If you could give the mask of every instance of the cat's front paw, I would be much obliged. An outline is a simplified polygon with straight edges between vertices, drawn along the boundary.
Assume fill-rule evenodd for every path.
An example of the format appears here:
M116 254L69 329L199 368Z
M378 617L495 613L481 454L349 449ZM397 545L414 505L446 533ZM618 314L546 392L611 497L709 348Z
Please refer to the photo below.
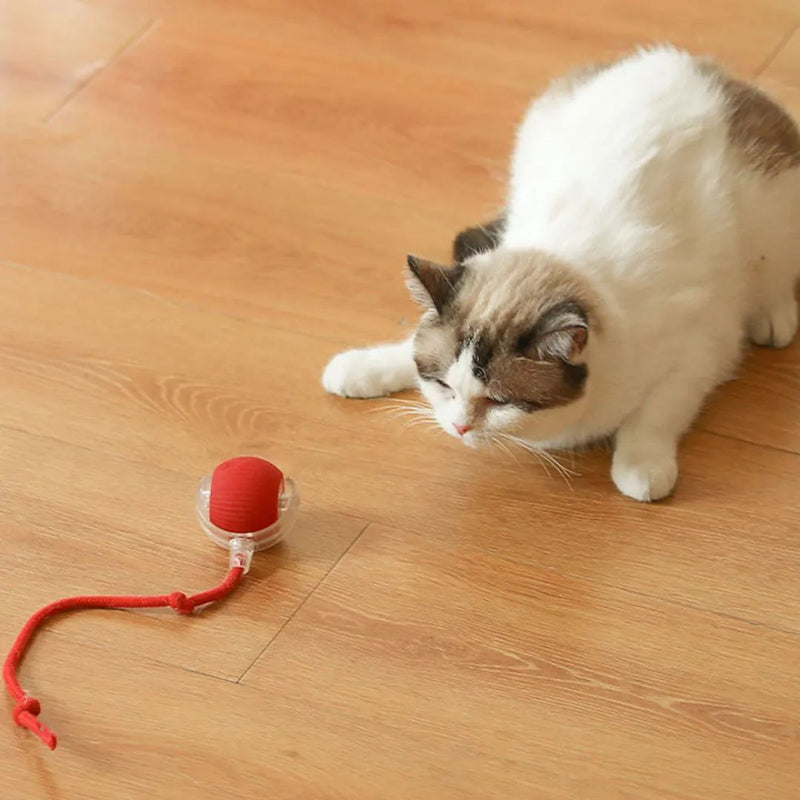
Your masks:
M678 472L677 460L673 453L643 452L628 452L619 450L614 453L612 468L612 479L621 493L638 501L645 502L660 500L671 493L677 480Z
M399 387L394 379L392 365L385 362L376 351L378 347L367 349L355 349L343 352L333 357L324 370L322 377L323 388L330 393L349 398L373 398L387 395L404 387L401 380Z
M750 340L757 345L779 348L787 347L793 341L798 329L798 310L796 301L793 296L781 304L776 306L768 312L763 312L754 316L748 323Z

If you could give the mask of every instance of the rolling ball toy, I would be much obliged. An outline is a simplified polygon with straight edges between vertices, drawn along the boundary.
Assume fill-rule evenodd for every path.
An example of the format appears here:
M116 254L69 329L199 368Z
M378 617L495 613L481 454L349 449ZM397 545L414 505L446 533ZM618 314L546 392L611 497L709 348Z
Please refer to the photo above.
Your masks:
M202 478L195 495L195 509L202 528L212 540L229 551L229 571L222 583L212 589L188 596L181 592L150 596L82 596L60 599L42 608L29 619L18 635L4 663L3 676L7 689L15 702L12 712L14 722L36 734L51 750L57 746L56 734L37 720L41 710L40 701L24 692L17 679L17 670L27 648L40 625L50 617L63 612L84 609L108 609L169 607L181 614L190 615L196 608L224 598L235 588L250 568L253 553L273 547L289 533L296 520L299 498L294 482L269 461L251 456L240 456L219 464L211 475Z
M299 503L299 498L294 482L283 474L275 465L261 458L243 456L228 460L217 466L211 475L202 479L195 495L195 509L202 528L215 543L230 550L230 568L241 566L247 573L254 552L268 549L281 541L294 525Z

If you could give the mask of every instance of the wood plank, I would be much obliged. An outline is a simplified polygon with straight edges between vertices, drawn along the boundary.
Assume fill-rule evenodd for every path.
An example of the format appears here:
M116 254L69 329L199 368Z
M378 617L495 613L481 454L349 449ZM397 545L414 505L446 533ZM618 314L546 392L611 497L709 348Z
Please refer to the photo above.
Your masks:
M794 798L799 775L796 751L800 735L800 684L794 667L800 654L800 639L539 571L465 547L443 548L424 535L371 527L244 681L267 696L295 702L291 725L281 724L282 746L296 751L305 774L332 774L342 797L565 798Z
M719 434L796 453L800 453L800 338L783 351L766 348L752 348L747 352L736 377L713 395L697 423L699 429L712 431Z
M210 796L295 798L380 799L419 797L466 800L560 799L711 800L792 800L797 795L800 685L796 668L800 638L588 584L466 548L446 548L421 535L372 527L286 629L241 686L88 643L81 647L54 630L39 637L24 667L25 683L43 702L43 716L61 736L54 754L10 723L0 725L0 745L4 753L5 798L111 796L115 799Z
M333 3L276 0L90 0L175 20L187 37L219 30L271 40L300 41L315 53L332 49L347 59L364 56L373 62L425 63L429 69L528 89L533 76L532 65L538 60L562 70L567 62L613 56L643 42L668 41L721 58L747 74L755 73L800 16L796 0L717 0L700 4L646 0L633 4L620 0L609 0L601 5L591 0L577 0L566 7L537 3L519 3L514 0L441 0L427 4L388 0L369 4L355 0Z
M231 165L208 157L129 141L42 132L0 134L0 143L9 157L0 168L0 257L8 261L108 281L286 328L296 328L337 341L353 343L406 335L418 311L407 296L402 276L408 248L447 257L449 244L468 212L465 204L436 208L360 191L344 181L325 187L323 197L316 179L291 174L273 165L257 167Z
M107 456L83 447L0 427L0 472L3 476L3 502L0 506L0 571L4 611L0 621L0 641L8 645L29 616L40 607L63 596L90 594L158 594L181 590L188 594L215 586L227 572L228 554L209 540L194 520L194 490L208 464L200 459L195 474L183 474L128 459L124 453ZM292 539L276 549L259 555L241 587L219 607L210 607L190 618L178 617L170 609L144 612L85 611L60 618L51 627L82 646L92 643L236 681L282 627L365 526L362 521L305 505Z
M88 81L108 64L147 25L147 18L135 9L111 8L88 5L78 0L1 0L0 5L0 100L3 110L3 124L13 121L20 124L40 122L53 113Z
M491 168L504 169L513 131L534 87L510 88L457 75L434 72L412 59L401 63L374 61L354 53L345 59L336 49L312 48L295 39L268 39L247 33L207 29L198 32L166 19L153 33L119 59L114 70L97 78L88 92L64 109L51 126L60 132L83 136L101 130L104 136L161 145L235 164L257 164L315 178L323 202L325 187L342 183L379 194L431 204L453 197L452 176L459 178L459 191L491 191Z
M800 569L800 513L796 501L799 457L704 433L691 435L682 453L683 476L674 499L648 508L619 496L609 480L609 454L598 452L576 456L571 487L521 455L519 464L501 452L474 452L439 432L404 428L401 418L369 409L389 409L392 404L347 402L328 397L317 386L319 370L332 347L324 341L169 303L160 298L40 272L7 267L0 269L0 404L6 425L34 435L50 437L95 451L195 476L235 452L264 452L297 479L311 507L416 531L453 546L472 546L586 578L799 631L800 617L795 590Z
M784 45L770 62L759 78L760 84L793 112L796 119L800 118L800 67L797 62L800 57L800 31L796 31L787 40Z
M110 74L99 76L89 91L63 111L55 124L59 130L84 133L100 130L117 138L152 141L238 163L269 163L314 178L323 186L342 182L407 199L447 202L456 194L477 195L476 213L483 212L484 198L497 202L491 178L503 176L514 129L531 95L541 89L549 79L591 57L615 55L652 38L670 38L661 24L629 22L625 12L581 15L581 27L622 24L624 43L617 40L614 53L588 54L569 25L563 30L539 10L521 18L518 6L500 5L478 2L464 12L462 5L431 6L413 5L411 18L397 6L370 15L337 6L332 12L298 14L282 9L259 9L261 24L236 28L187 25L182 18L168 16L148 38L123 56ZM739 45L731 65L750 75L779 43L793 19L783 10L758 9L759 26L751 26L755 9L745 2L727 24L748 29L752 56L744 64ZM452 40L462 49L447 56L442 69L433 69L427 48L415 59L406 58L408 48L417 45L430 27L437 31L435 53ZM376 52L388 51L380 34L400 30L402 59L381 59L363 42L374 42ZM672 22L690 26L696 39L698 18L681 12ZM502 56L513 53L512 80L502 80ZM703 33L703 51L722 56L704 45L714 34L710 30ZM482 48L480 38L494 28L493 38ZM715 14L712 31L720 31ZM346 47L348 30L354 46Z

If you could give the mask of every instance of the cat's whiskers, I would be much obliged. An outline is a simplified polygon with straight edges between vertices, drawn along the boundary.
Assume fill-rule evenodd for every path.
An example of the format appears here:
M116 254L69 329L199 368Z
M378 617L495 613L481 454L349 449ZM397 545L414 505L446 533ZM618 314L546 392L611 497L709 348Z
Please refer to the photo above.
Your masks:
M517 456L507 444L503 442L499 435L492 435L489 440L494 444L498 446L502 451L514 459L515 463L519 464L519 460Z
M416 427L429 427L439 429L439 424L432 409L426 403L408 400L395 400L389 399L389 405L372 410L376 412L381 412L395 418L399 417L404 424L404 428L409 429Z
M572 488L571 478L579 476L579 473L561 463L555 455L545 450L538 448L530 442L510 434L501 434L502 437L535 456L546 472L549 476L548 464L554 468L562 478L570 489Z
M383 404L369 409L368 413L378 413L391 414L398 410L423 410L428 408L427 404L417 401L407 399L403 400L391 398L383 398Z

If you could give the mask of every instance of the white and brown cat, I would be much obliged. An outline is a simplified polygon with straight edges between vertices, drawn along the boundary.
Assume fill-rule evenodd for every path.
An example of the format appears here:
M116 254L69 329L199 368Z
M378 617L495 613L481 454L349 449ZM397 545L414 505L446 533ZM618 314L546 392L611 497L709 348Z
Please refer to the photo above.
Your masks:
M339 353L325 368L322 385L330 392L351 397L376 397L419 385L443 430L474 447L509 435L542 449L572 447L615 434L612 477L621 492L640 501L656 500L670 494L677 479L677 446L713 387L730 377L747 339L760 345L785 346L794 338L799 320L794 291L800 268L800 136L791 118L763 93L690 54L666 46L640 51L617 62L557 81L533 103L518 133L504 214L491 224L467 230L456 238L452 265L440 265L409 256L409 287L424 309L416 334L406 342Z

